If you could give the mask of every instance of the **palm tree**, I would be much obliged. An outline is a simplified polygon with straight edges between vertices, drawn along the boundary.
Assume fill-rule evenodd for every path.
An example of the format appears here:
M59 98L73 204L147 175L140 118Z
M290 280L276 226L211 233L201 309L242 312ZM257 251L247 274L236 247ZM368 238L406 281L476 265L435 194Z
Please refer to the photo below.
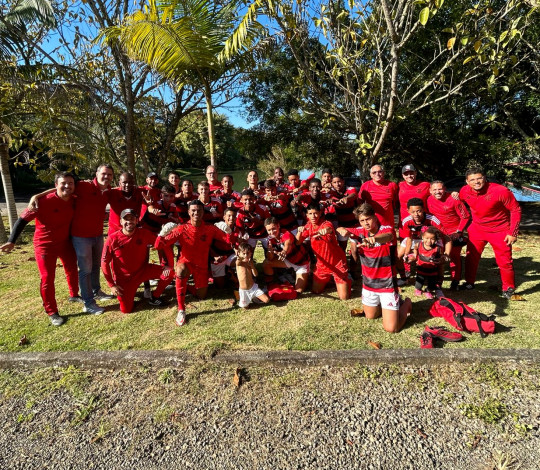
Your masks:
M9 68L17 65L7 64L8 60L13 56L18 57L18 48L27 41L27 26L31 23L37 21L46 26L55 26L54 10L48 0L18 0L13 3L7 11L0 11L0 64ZM11 138L11 132L8 125L0 119L0 169L7 206L9 223L11 230L17 218L17 214L8 162L9 158L9 149ZM0 240L3 236L5 242L5 230L1 216L0 218Z
M227 72L244 69L254 58L254 45L256 40L266 29L256 21L256 10L251 8L239 23L237 21L241 0L234 0L225 5L209 0L150 0L144 11L138 11L126 17L121 25L104 29L99 36L110 42L118 42L132 58L145 62L156 71L179 87L186 84L197 86L204 95L206 102L211 165L216 165L212 90L212 86Z

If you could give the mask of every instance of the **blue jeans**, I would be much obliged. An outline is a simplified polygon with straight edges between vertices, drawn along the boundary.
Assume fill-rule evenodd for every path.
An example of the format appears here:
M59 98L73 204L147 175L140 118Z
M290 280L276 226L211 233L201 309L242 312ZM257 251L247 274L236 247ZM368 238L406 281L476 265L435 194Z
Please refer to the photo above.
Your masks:
M73 245L77 256L77 260L79 271L79 283L81 296L86 306L94 303L94 296L100 289L100 282L101 260L104 242L103 236L97 237L72 237Z

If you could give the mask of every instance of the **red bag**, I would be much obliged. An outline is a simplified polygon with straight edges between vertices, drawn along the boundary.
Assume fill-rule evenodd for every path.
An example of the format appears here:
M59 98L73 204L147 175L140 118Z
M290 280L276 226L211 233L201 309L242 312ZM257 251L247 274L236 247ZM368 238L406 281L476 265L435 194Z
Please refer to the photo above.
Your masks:
M290 283L286 282L284 283L272 283L268 285L268 294L272 301L277 301L292 300L297 298L297 293L294 288Z
M442 297L432 304L429 312L432 316L444 318L449 324L462 331L471 332L479 332L482 338L494 333L496 325L495 320L495 315L488 316L476 311L472 308L463 302L457 302L446 297Z

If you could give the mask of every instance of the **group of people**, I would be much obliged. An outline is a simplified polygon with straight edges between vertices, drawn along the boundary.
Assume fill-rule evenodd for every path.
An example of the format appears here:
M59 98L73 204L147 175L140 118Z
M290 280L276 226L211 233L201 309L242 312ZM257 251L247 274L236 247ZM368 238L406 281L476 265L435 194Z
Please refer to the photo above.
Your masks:
M54 188L33 197L15 225L8 241L0 249L9 253L26 225L35 218L34 248L41 279L40 290L45 310L54 326L64 323L56 304L54 281L57 258L62 261L72 302L82 302L84 312L98 315L105 311L96 301L118 298L122 313L132 313L137 290L144 283L144 296L151 307L164 305L163 292L171 284L175 284L178 307L175 322L180 327L186 322L186 295L190 293L201 299L206 297L210 281L218 288L230 286L237 290L238 305L244 309L254 302L269 303L268 286L289 273L298 294L310 286L311 293L320 294L333 279L339 299L349 299L358 262L362 265L362 307L367 318L381 317L385 331L398 332L412 311L412 301L401 297L399 288L407 284L416 272L414 294L431 299L444 295L441 288L447 263L450 271L450 290L473 290L481 254L487 243L491 243L501 275L503 294L508 299L514 294L515 285L511 246L516 241L521 215L520 207L512 193L504 186L489 182L480 167L467 170L465 185L459 192L449 193L442 181L424 182L418 180L415 165L409 164L402 167L403 180L399 184L387 180L381 164L370 168L370 178L358 189L347 185L344 177L324 169L320 179L313 175L302 181L297 170L275 169L273 177L261 182L256 171L249 171L243 192L234 191L232 176L226 175L219 179L215 166L206 168L206 180L195 184L172 171L162 186L156 173L148 173L145 186L137 187L134 176L127 172L120 173L117 187L112 187L114 172L110 165L100 165L93 181L78 181L72 173L63 172L56 175ZM262 265L264 285L259 286L253 256L257 242L263 246L265 257ZM468 248L465 260L465 281L460 284L462 273L461 253L464 246ZM149 249L157 250L160 264L149 262ZM100 286L101 271L110 289L111 295L104 293ZM107 205L109 209L106 242L103 235ZM399 214L396 228L394 210Z

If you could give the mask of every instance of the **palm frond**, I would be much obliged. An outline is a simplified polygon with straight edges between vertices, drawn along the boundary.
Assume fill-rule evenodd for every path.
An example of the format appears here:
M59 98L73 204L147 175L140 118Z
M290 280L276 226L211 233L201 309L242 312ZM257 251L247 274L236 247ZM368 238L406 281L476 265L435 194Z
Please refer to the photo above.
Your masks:
M54 10L49 0L20 0L15 2L11 9L8 12L5 17L6 21L14 25L22 25L30 23L34 21L38 21L46 26L52 27L56 26L56 20L54 16Z

